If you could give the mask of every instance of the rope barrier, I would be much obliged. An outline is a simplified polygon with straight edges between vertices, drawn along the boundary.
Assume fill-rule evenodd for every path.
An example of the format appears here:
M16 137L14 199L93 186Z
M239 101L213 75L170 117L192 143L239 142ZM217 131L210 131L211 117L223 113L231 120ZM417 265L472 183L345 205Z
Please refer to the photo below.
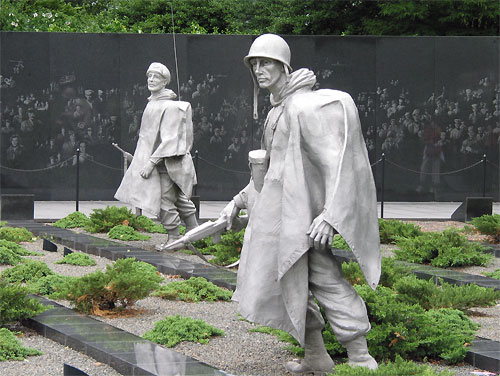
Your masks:
M497 165L487 159L486 161L490 164L498 169L500 169L500 166Z
M378 160L369 166L373 167L382 161L382 158Z
M472 168L484 162L481 160L467 167L460 169L452 171L440 173L426 172L424 172L418 171L401 166L395 163L390 160L386 159L386 161L390 164L403 170L419 174L430 175L449 175L464 171Z
M73 155L67 159L51 166L45 167L47 168L35 169L29 169L31 170L25 169L21 169L11 168L6 166L0 165L0 168L12 171L23 172L36 172L47 171L57 167L63 166L65 164L69 161L73 159L76 155Z
M198 157L199 159L212 166L213 167L217 168L224 171L236 173L250 175L250 172L248 171L242 171L234 170L222 167L223 166L219 166L201 157Z
M123 171L123 169L122 168L118 168L106 165L102 163L96 161L92 159L86 159L86 161L90 162L105 168L118 171Z

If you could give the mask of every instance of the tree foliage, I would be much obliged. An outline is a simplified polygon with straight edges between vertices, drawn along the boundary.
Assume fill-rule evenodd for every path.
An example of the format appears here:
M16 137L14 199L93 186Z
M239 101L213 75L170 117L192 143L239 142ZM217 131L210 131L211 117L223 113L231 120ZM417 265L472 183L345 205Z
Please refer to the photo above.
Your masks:
M348 1L328 0L120 0L3 0L0 9L0 26L2 30L27 31L107 32L158 33L186 33L231 34L259 34L267 32L297 35L498 35L500 6L497 0L446 0L436 1L414 0L389 0L385 1L353 0ZM175 27L171 26L173 16Z

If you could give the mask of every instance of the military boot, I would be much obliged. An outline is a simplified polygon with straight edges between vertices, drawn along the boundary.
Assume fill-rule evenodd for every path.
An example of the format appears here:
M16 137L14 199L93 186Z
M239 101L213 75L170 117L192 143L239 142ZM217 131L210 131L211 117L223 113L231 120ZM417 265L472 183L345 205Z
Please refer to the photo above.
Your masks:
M369 369L373 370L378 368L378 365L374 358L369 354L367 346L366 338L364 335L343 344L346 349L348 354L348 364L353 367L357 366L369 368Z
M297 374L306 374L323 375L327 372L331 372L335 364L327 352L324 343L321 331L321 329L308 329L305 334L305 354L304 359L300 362L291 361L284 364L287 371Z

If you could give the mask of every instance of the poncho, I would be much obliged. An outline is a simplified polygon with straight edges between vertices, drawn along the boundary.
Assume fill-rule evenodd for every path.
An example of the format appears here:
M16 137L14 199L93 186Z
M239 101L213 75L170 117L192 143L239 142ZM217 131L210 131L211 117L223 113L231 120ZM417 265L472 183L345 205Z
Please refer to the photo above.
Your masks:
M117 200L128 203L157 216L160 214L161 197L160 176L156 167L147 180L140 176L140 172L150 159L162 158L167 171L169 176L187 197L191 197L192 188L196 181L196 176L193 162L190 153L193 141L192 111L190 103L172 100L177 96L170 90L164 89L161 95L148 98L149 101L143 113L137 146L131 163L124 176L115 196Z
M270 155L269 167L261 192L257 193L251 183L236 197L236 201L246 201L250 217L244 240L234 300L239 301L239 312L248 320L287 331L304 345L305 321L309 291L308 280L307 252L309 248L307 230L315 218L323 212L325 219L346 241L355 255L370 286L376 288L380 275L380 248L375 184L361 130L357 109L351 97L346 93L334 90L311 90L317 80L310 70L302 69L293 73L278 99L271 97L272 108L267 117L263 145Z

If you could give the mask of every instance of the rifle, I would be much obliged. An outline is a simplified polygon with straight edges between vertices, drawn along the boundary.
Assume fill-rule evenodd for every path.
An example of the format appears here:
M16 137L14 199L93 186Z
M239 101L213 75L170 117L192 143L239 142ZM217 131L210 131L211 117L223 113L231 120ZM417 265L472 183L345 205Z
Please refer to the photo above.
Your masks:
M208 221L187 232L179 239L161 248L161 250L171 250L176 249L180 246L182 247L190 244L195 241L200 240L211 235L214 243L218 243L221 239L221 234L225 231L227 223L226 217L221 217L214 221ZM248 216L241 216L234 219L235 228L243 228L248 220Z

